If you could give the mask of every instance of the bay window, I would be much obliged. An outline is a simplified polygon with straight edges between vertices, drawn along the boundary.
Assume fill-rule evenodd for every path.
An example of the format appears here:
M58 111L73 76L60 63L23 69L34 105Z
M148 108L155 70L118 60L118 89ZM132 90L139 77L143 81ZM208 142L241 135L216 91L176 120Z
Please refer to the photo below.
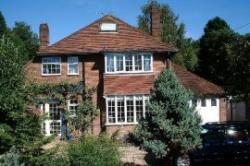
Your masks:
M147 72L151 72L153 71L152 68L153 58L151 53L132 53L128 54L114 53L109 53L105 55L105 69L106 73L126 73Z
M146 112L148 111L148 107L149 97L146 95L137 95L133 96L108 96L106 99L106 107L107 113L106 111L107 120L106 124L136 124L141 118L145 117Z
M59 57L43 57L42 60L42 75L60 75L61 73L61 58Z

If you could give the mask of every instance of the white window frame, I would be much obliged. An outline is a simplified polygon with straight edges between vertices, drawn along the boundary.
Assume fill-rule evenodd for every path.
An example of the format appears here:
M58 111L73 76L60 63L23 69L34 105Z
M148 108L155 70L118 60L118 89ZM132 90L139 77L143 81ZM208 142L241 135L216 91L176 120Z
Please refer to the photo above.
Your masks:
M67 65L68 75L79 75L79 57L77 56L68 56L67 59L67 63L68 61ZM76 65L77 65L77 72L76 73L72 73L68 72L71 70L69 70L70 68L70 63L69 59L71 58L76 58L77 60L77 62L75 62L71 63L71 64Z
M107 74L111 74L128 73L149 73L153 72L153 54L148 52L144 52L140 53L130 53L126 54L120 53L106 53L105 56L105 73ZM142 57L142 69L140 70L135 70L135 56L137 55L141 55ZM145 71L144 68L144 55L150 55L151 59L150 66L150 70ZM108 68L107 64L108 56L114 56L114 60L113 58L114 64L113 63L114 68L114 71L109 71L107 70ZM123 70L121 71L117 71L116 66L117 68L117 61L116 63L117 56L123 56ZM126 56L132 56L132 71L126 71Z
M147 94L143 95L121 95L113 96L115 95L105 97L106 101L106 125L131 125L138 124L137 118L136 115L136 104L135 102L137 97L141 97L142 98L143 106L143 117L147 116L146 115L146 100L149 100L149 95L145 95ZM117 100L119 98L123 98L124 102L124 113L125 121L123 122L118 122L118 117ZM108 103L109 99L115 101L115 121L114 123L110 122L109 123L108 108ZM127 98L132 98L133 100L133 122L127 122Z
M62 69L61 61L61 57L55 56L57 57L55 58L59 58L59 62L53 63L55 62L44 62L44 59L49 58L54 58L56 57L51 57L53 56L49 57L42 57L41 62L42 62L41 65L41 75L44 76L50 76L61 75ZM58 65L59 63L60 67L60 73L53 73L51 74L43 73L44 69L43 71L43 65L45 64L57 64Z
M108 22L104 22L100 24L100 31L103 32L117 32L118 28L118 25L116 23Z
M74 107L78 107L79 105L79 101L76 97L76 99L74 98L70 99L68 101L68 111L70 112L70 116L75 117L76 116L76 112L74 112L70 111L70 107L73 106ZM76 100L77 102L78 103L73 103L72 105L71 100Z
M47 136L51 136L52 134L50 133L51 129L51 126L50 126L52 122L55 122L60 123L60 128L62 131L62 122L61 115L62 117L62 112L60 112L60 119L58 120L54 120L50 118L50 109L49 105L52 104L56 104L59 102L57 101L51 101L48 103L43 104L39 107L45 111L43 112L47 115L47 119L43 122L45 125L45 135ZM56 135L61 136L61 130L59 134Z

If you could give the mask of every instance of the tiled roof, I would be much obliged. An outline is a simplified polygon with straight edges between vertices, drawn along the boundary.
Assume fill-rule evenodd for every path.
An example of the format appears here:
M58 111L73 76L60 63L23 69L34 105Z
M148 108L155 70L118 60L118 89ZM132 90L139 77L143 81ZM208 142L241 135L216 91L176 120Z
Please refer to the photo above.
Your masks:
M209 95L223 95L224 93L224 89L219 86L212 83L200 77L199 76L188 71L182 67L176 64L172 63L172 66L175 73L184 87L189 90L193 93L198 96Z
M141 31L134 27L111 15L108 15L101 18L84 28L68 36L52 45L45 48L39 50L38 54L76 54L93 53L106 52L143 51L162 52L166 52L170 51L173 52L177 51L176 48L171 45L167 45L164 43L154 38L150 35ZM116 23L118 26L118 32L100 32L100 22L109 23Z
M107 95L122 95L141 94L149 94L151 89L152 89L155 78L156 77L152 74L148 75L135 75L123 76L119 76L105 75L104 78L104 94Z

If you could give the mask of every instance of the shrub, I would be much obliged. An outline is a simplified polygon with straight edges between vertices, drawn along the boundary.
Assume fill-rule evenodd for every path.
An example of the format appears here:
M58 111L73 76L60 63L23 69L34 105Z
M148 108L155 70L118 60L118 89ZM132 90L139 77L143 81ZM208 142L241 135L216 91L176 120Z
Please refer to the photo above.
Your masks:
M115 143L113 143L111 139L104 135L101 135L101 136L97 138L90 136L86 136L79 140L71 143L68 150L68 154L70 165L92 166L117 166L121 165L121 163L119 153Z

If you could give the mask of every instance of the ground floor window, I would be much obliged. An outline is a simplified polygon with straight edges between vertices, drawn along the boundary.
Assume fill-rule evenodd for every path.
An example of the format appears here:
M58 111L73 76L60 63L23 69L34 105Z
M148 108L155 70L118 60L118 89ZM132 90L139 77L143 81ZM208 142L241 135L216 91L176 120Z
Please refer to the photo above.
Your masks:
M46 136L53 135L58 135L62 134L62 129L65 124L63 123L64 111L62 110L62 106L59 102L55 100L44 104L41 104L41 110L45 113L47 117L45 121L43 122L41 126L42 128L42 134L43 132ZM68 101L68 111L74 115L75 115L75 113L79 104L78 100L74 98L73 98L69 100Z
M61 133L61 122L51 122L50 125L50 134L56 134L57 135Z
M128 96L108 96L106 99L106 108L107 124L124 124L137 123L143 116L144 118L147 111L148 111L148 107L149 97L148 95L132 95Z

